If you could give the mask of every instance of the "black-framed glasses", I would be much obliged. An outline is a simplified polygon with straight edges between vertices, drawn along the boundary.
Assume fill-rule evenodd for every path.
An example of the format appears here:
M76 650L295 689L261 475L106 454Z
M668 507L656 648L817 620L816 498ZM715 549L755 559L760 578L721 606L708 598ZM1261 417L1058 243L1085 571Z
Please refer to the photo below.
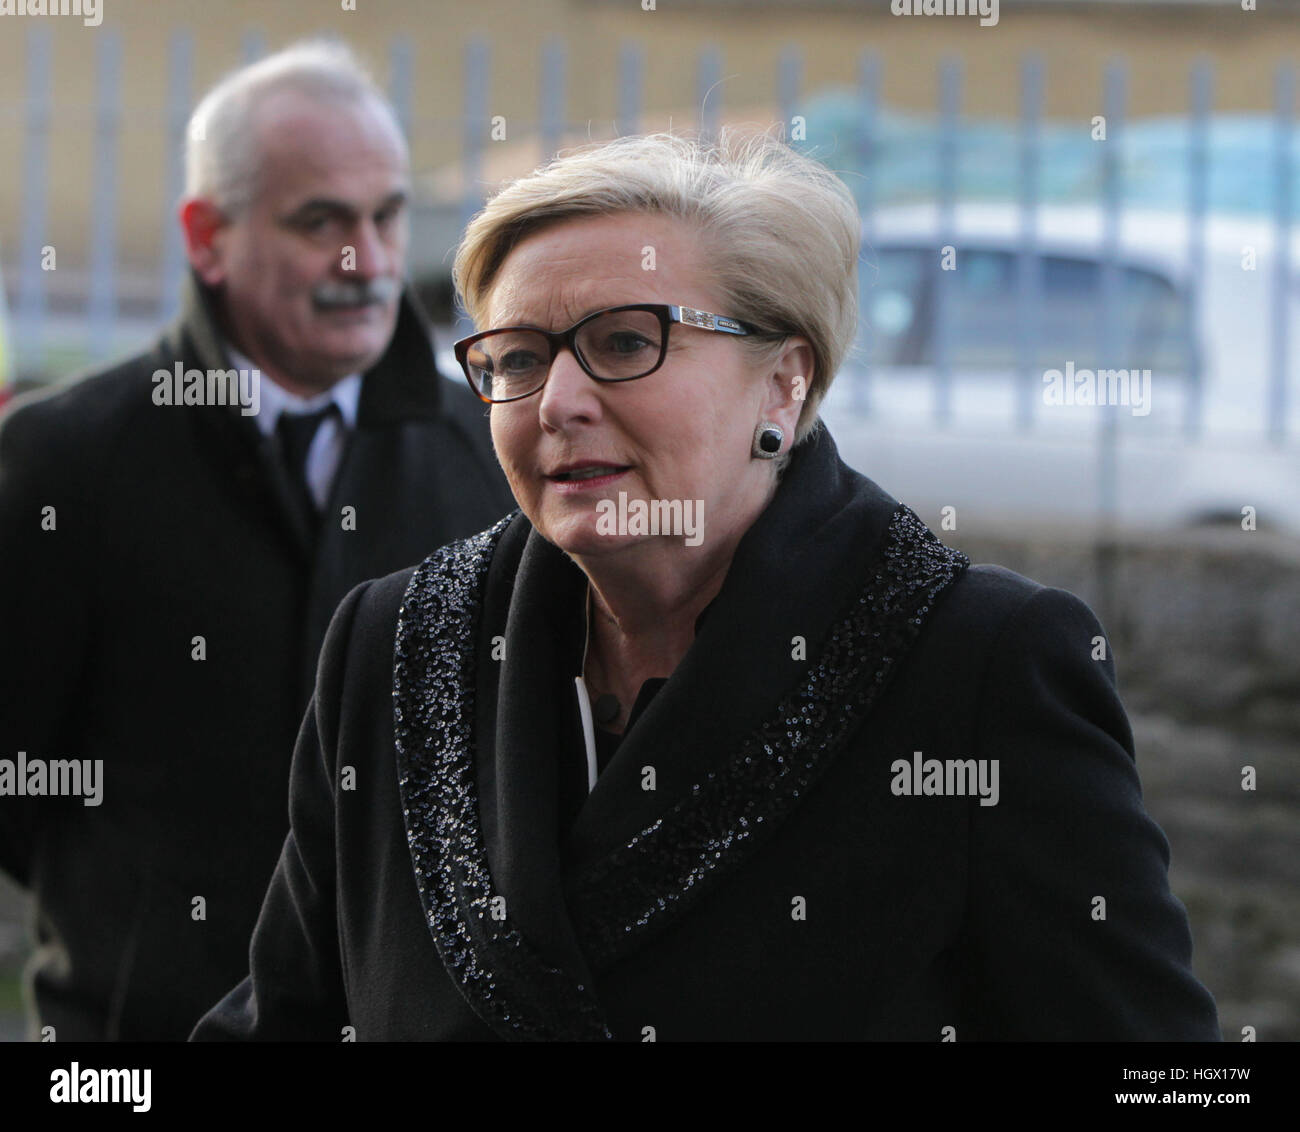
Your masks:
M544 386L556 355L567 346L583 370L596 381L610 383L639 379L658 370L666 357L670 326L676 323L738 336L762 334L751 324L686 307L664 304L630 304L593 312L565 331L550 331L527 325L506 327L481 332L456 341L453 350L472 389L484 401L491 404L518 400L538 392Z

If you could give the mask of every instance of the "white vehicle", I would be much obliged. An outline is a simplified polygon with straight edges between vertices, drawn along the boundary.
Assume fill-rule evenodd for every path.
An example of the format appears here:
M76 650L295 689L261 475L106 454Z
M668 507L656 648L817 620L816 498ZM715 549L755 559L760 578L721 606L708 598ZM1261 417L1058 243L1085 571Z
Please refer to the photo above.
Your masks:
M1271 370L1275 269L1275 232L1268 221L1209 216L1204 227L1204 274L1197 288L1189 277L1187 219L1175 213L1125 211L1118 226L1115 317L1102 324L1104 215L1096 206L1044 207L1037 213L1035 259L1040 281L1034 306L1021 306L1018 269L1022 238L1022 212L1009 205L958 205L946 239L933 205L877 211L864 251L861 284L870 355L847 360L821 412L845 459L917 510L953 505L966 517L1091 522L1104 509L1117 524L1148 528L1242 519L1243 507L1255 507L1259 528L1300 532L1300 232L1294 232L1286 284L1285 321L1291 331L1283 412L1274 411ZM944 322L949 378L945 388L936 365ZM944 244L955 250L955 271L935 272ZM1087 404L1089 387L1104 400L1108 385L1124 403ZM946 320L936 317L935 286L942 287ZM1020 315L1025 308L1035 312L1030 327ZM1280 444L1269 430L1281 420Z

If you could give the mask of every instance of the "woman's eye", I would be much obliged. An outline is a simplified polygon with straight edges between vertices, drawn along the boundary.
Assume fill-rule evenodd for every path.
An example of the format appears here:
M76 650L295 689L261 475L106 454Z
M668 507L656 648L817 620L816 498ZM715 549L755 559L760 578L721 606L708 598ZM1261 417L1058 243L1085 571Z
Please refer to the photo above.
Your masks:
M499 367L502 372L511 373L527 372L537 367L539 360L536 354L526 351L512 351L501 358Z
M631 332L610 335L605 346L611 353L622 354L632 353L649 346L649 342L641 335Z

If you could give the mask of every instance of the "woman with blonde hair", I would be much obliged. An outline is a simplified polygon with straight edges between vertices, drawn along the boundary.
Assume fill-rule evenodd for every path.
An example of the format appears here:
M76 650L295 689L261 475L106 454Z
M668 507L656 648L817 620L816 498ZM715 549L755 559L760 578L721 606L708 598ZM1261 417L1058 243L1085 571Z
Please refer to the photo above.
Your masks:
M503 189L469 225L454 266L459 295L479 330L456 344L465 377L490 410L493 443L520 509L477 537L443 547L415 568L356 588L336 613L292 767L291 828L252 942L250 976L200 1022L196 1038L275 1038L448 1039L1219 1039L1214 1000L1191 973L1188 919L1167 885L1168 843L1142 807L1131 736L1109 660L1092 659L1099 621L1079 598L950 550L904 505L842 462L816 411L855 334L859 221L848 191L831 172L770 137L724 134L714 143L673 136L630 137L567 154Z

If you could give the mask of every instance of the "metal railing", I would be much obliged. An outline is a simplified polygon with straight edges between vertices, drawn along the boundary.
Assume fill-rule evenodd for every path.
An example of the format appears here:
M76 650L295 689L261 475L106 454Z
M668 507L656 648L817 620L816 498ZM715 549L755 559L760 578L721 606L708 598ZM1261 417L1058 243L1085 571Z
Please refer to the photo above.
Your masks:
M37 24L27 30L27 65L22 150L21 235L18 247L13 331L21 369L40 371L48 345L50 277L40 266L49 231L49 178L55 80L51 31ZM96 38L96 68L88 242L80 259L67 248L59 254L85 265L84 351L92 361L106 355L121 311L118 263L119 163L121 154L123 50L120 33L106 28ZM1037 216L1044 201L1043 109L1047 74L1040 58L1022 59L1016 137L1014 201L1020 216L1016 287L1018 424L1032 427L1041 285ZM1276 72L1272 166L1272 228L1274 236L1269 316L1269 393L1265 431L1275 445L1286 439L1291 345L1288 323L1293 195L1297 192L1291 149L1294 133L1295 73L1285 65ZM952 414L951 272L940 271L937 247L958 242L953 220L962 195L963 77L960 60L946 59L939 64L932 193L939 215L933 286L940 313L935 326L933 381L937 424L949 424ZM1116 357L1121 218L1126 207L1120 141L1126 128L1126 65L1118 60L1107 67L1100 96L1111 144L1097 146L1097 203L1105 215L1101 256L1102 358ZM1193 286L1204 276L1212 158L1210 140L1214 74L1210 61L1200 60L1189 71L1186 158L1187 263ZM460 123L462 182L468 188L460 205L462 223L479 207L490 128L492 44L480 36L466 43L461 115L438 126ZM855 181L867 246L873 241L880 197L883 62L868 51L860 57L851 143L837 155L849 154L862 176ZM196 46L191 31L172 33L156 119L166 138L164 167L157 170L170 202L181 195L184 132L196 92L190 87ZM514 124L511 136L535 136L540 160L556 151L571 126L566 112L569 59L562 41L540 44L540 84L536 121ZM168 208L159 218L155 313L159 326L174 317L185 258L175 219ZM646 67L645 49L631 42L620 48L614 125L620 133L635 133L642 124ZM412 135L429 128L431 120L414 113L412 93L416 60L411 40L404 36L391 42L388 59L389 91L400 121ZM705 44L696 56L696 102L701 130L714 132L721 122L724 88L722 51ZM802 52L792 45L781 52L772 82L775 102L787 127L807 106ZM1189 437L1201 430L1201 373L1191 372L1185 420ZM865 366L852 387L852 404L863 414L871 409L871 371ZM266 51L263 35L252 29L243 36L242 55L251 61ZM862 353L867 356L869 287L863 286Z

